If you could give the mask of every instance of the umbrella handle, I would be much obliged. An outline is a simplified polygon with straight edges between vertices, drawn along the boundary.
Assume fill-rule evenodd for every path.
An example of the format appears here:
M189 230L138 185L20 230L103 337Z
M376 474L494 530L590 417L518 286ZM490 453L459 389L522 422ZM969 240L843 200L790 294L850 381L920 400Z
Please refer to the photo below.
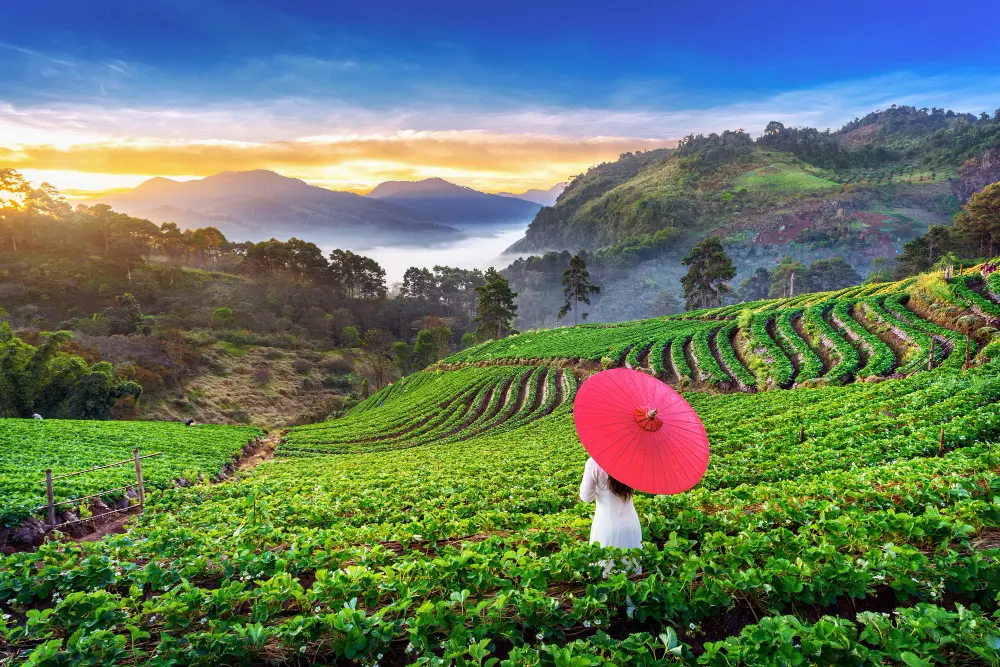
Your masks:
M644 430L652 432L657 431L663 424L662 420L657 417L658 410L654 409L645 410L641 408L636 408L634 414L637 424Z

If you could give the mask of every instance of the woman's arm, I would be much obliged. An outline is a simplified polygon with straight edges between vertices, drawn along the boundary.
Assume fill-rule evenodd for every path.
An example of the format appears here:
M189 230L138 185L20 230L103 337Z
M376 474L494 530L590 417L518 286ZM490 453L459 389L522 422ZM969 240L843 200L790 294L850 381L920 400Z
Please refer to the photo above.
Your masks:
M583 502L591 502L596 498L597 490L597 481L595 471L595 461L589 457L585 467L580 489L580 497Z

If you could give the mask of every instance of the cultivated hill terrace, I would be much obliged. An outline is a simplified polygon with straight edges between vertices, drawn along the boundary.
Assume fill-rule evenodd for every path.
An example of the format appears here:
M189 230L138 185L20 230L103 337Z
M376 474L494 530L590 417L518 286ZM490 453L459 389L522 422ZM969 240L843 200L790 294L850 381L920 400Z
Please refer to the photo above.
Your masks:
M246 442L262 443L258 430L218 426L209 431L156 423L0 421L0 497L9 537L40 517L34 507L45 504L38 466L50 459L66 470L95 464L91 450L115 442L167 452L160 468L152 468L146 510L118 534L82 543L57 533L35 549L0 559L0 660L31 664L355 664L528 665L995 664L999 659L995 613L1000 589L1000 412L998 277L974 267L948 279L942 274L612 325L588 325L520 334L467 349L373 394L342 417L271 434L260 465L233 466ZM705 423L712 449L708 472L694 490L674 496L636 496L642 528L641 573L615 570L604 579L604 562L617 552L586 543L593 508L576 497L586 455L573 430L572 400L579 383L595 370L624 364L656 374L680 388ZM96 476L91 487L57 488L57 500L116 484Z

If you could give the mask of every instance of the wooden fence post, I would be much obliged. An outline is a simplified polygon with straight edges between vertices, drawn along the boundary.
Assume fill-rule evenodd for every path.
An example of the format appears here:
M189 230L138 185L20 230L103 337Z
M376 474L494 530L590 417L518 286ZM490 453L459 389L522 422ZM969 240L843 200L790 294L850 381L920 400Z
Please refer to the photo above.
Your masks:
M46 470L47 509L47 514L48 524L50 528L55 526L55 516L54 495L52 473L52 468Z
M970 338L969 334L966 334L965 347L965 363L964 370L967 370L969 368L970 346Z
M943 457L943 449L945 430L943 426L940 431L939 448L939 457Z
M933 364L934 350L935 339L931 337L930 348L928 363L928 371L932 370Z
M141 464L138 447L134 451L134 456L136 476L138 489L139 499L140 511L144 511L144 504L145 500Z

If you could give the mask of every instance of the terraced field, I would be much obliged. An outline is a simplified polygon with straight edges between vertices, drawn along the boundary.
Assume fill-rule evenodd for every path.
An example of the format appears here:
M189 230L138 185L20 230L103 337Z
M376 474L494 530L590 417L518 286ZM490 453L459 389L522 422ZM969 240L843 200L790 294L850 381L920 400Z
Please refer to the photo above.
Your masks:
M286 434L275 457L225 483L157 491L131 532L92 543L56 542L0 560L0 664L186 664L543 665L1000 665L1000 445L1000 356L983 325L998 284L971 274L948 284L934 278L725 308L650 321L529 333L473 348L381 390L340 419L298 427ZM680 384L705 425L713 451L706 476L692 491L674 496L636 496L645 544L628 555L642 564L642 573L604 567L623 554L586 543L593 509L576 496L586 456L573 430L572 401L579 380L602 366L628 364ZM965 368L964 328L972 332L970 367Z
M649 320L611 324L587 324L575 327L524 333L470 348L447 358L442 367L451 369L489 364L565 364L587 371L624 365L651 373L674 385L748 391L899 377L945 364L964 366L966 326L952 318L945 326L930 319L919 309L910 308L912 279L903 282L850 288L834 293L809 294L789 299L755 302ZM980 325L1000 325L1000 289L994 276L989 283L971 272L943 285L956 305L976 318ZM975 335L970 342L970 356L976 355Z

